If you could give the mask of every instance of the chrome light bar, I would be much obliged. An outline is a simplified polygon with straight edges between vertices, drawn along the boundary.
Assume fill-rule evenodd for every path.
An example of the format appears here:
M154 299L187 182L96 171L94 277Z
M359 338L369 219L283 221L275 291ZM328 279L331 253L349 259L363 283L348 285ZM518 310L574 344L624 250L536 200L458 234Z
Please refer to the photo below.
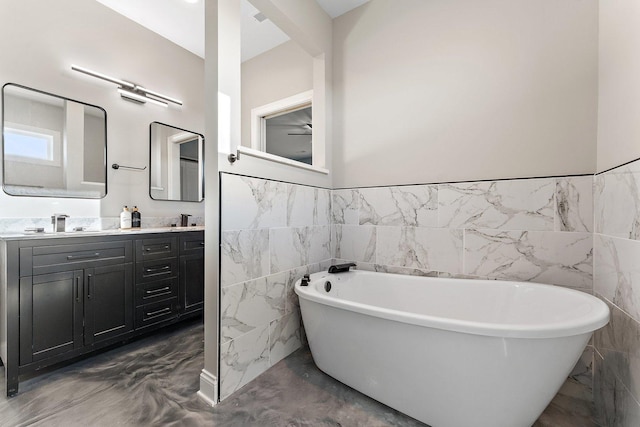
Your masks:
M71 65L71 69L118 85L119 86L118 91L124 99L140 103L150 102L157 105L167 107L169 102L182 106L183 102L182 101L159 93L127 81L109 76L86 68L75 65Z

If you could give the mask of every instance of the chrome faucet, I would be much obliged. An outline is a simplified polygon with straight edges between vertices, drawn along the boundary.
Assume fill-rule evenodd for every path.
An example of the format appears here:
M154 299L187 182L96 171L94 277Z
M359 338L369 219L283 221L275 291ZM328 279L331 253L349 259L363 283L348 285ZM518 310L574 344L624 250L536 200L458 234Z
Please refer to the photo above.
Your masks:
M189 214L181 214L181 225L182 227L186 227L189 225L188 218L193 215Z
M54 232L65 232L66 228L65 219L69 217L68 215L64 214L55 214L50 218L52 219L53 229Z

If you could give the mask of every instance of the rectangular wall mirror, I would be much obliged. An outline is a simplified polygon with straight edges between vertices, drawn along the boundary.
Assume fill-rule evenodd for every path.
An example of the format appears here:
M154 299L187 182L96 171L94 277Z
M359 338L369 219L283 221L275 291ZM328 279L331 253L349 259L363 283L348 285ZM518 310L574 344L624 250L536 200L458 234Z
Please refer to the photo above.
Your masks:
M106 112L103 108L15 84L10 83L3 86L2 148L3 158L3 189L8 195L77 198L102 198L107 194L106 143Z
M165 200L199 202L204 199L204 174L203 161L204 139L203 135L176 127L153 121L150 126L150 197L155 200Z

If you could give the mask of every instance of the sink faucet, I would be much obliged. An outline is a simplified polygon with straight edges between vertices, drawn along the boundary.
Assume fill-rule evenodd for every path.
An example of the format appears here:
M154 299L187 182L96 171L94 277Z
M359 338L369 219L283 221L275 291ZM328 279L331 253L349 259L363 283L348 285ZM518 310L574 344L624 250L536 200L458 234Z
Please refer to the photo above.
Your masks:
M189 225L188 222L188 218L193 215L187 214L181 214L181 225L182 227L186 227Z
M66 225L65 224L65 219L69 217L68 215L64 214L55 214L50 218L52 219L53 229L54 232L65 232Z

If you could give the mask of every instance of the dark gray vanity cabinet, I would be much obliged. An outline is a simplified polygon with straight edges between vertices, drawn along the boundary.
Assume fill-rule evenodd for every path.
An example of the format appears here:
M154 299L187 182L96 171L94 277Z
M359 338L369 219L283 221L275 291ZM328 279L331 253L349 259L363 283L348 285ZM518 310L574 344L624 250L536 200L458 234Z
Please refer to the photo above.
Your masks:
M140 233L85 236L79 237L19 238L0 240L0 355L5 366L8 397L18 392L19 379L33 376L40 370L103 348L124 342L134 337L190 317L201 315L203 310L204 254L204 231L174 231L161 233Z
M180 298L181 312L186 314L203 311L204 302L204 233L190 233L180 237L180 282L179 286Z

